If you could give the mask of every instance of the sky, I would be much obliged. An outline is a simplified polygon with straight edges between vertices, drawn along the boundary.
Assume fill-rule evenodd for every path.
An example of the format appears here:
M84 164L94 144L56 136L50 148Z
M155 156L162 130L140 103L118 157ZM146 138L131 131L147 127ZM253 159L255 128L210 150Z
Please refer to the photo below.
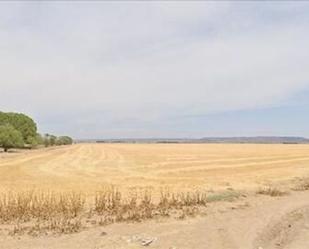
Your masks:
M77 138L193 138L211 136L309 136L309 2L303 1L294 2L222 1L214 2L208 1L182 2L170 1L118 1L114 2L102 1L85 2L47 1L0 1L0 110L26 113L36 120L40 132L71 136Z

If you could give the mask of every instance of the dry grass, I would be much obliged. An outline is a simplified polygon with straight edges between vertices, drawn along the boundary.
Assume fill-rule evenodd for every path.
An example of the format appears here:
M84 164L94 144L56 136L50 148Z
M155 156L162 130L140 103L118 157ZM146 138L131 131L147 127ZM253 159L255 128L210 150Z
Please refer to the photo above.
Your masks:
M52 231L55 233L68 233L80 231L81 225L80 216L84 211L85 201L85 197L78 193L70 192L72 193L62 193L31 191L25 191L16 193L12 192L4 193L0 195L0 224L10 224L14 226L10 233L11 235L16 234L22 234L26 232L32 235L36 235L43 232Z
M309 179L307 178L300 178L297 182L293 187L292 190L295 191L305 191L309 190Z
M58 194L60 193L46 192L26 191L15 193L11 192L0 195L0 222L8 222L13 221L26 222L32 219L46 220L50 220L52 218L60 216L70 219L75 218L83 211L85 202L85 198L80 194L72 192L73 193Z
M221 191L221 192L209 195L208 195L207 199L206 197L207 202L212 202L225 201L229 201L229 202L233 201L237 199L241 196L241 193L236 191L230 190L226 191Z
M255 193L262 195L267 195L273 197L278 197L283 196L288 194L288 192L280 190L280 189L273 187L267 187L265 188L260 189Z
M149 189L140 193L136 192L124 197L120 191L115 188L108 188L97 192L92 200L88 198L87 204L85 196L80 193L71 192L67 193L43 192L37 191L11 192L0 194L0 224L5 224L11 226L10 235L28 234L34 236L51 233L58 234L78 232L86 226L87 221L92 220L93 224L104 225L116 222L139 222L143 220L158 217L172 216L176 218L184 218L187 216L193 216L201 212L201 208L206 207L206 194L201 192L173 193L167 190L162 190L158 198L154 198L153 194Z
M101 219L101 223L103 224L122 221L133 221L138 222L142 220L158 217L170 216L176 212L174 211L179 211L183 213L191 207L195 208L190 210L184 213L188 214L195 214L200 211L199 207L206 207L206 194L201 192L189 192L173 193L168 190L161 190L160 196L154 200L152 192L148 190L140 194L136 192L132 194L127 198L123 198L120 192L116 189L110 189L110 190L98 192L95 197L94 212L105 219Z

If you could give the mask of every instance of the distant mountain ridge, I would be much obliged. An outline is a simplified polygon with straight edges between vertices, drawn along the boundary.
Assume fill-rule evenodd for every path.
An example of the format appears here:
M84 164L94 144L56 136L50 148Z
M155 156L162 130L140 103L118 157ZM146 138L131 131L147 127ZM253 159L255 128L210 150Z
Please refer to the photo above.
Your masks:
M309 144L309 139L303 137L285 136L256 136L254 137L206 137L197 139L183 138L138 138L124 139L120 138L116 139L82 139L76 141L78 142L83 142L106 143L235 143L264 144Z
M201 140L205 142L212 143L263 143L270 143L268 144L277 143L298 144L300 144L309 143L309 139L303 137L299 137L279 136L257 136L255 137L206 137L199 140Z

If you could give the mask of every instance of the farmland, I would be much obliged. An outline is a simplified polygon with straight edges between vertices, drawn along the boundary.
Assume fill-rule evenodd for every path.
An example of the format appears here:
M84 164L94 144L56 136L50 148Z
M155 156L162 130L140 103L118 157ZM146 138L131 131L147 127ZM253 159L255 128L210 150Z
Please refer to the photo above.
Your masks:
M198 188L219 190L229 187L237 189L247 189L265 185L275 182L290 180L295 177L303 177L309 175L309 145L277 145L233 144L75 144L77 145L14 153L0 153L0 189L6 189L31 188L61 190L82 190L90 193L102 186L113 185L125 189L133 187L158 189L163 186L178 189Z
M17 150L10 153L0 153L0 243L6 248L76 248L77 244L86 249L123 248L144 248L143 243L151 243L150 247L159 249L168 248L247 248L307 248L307 224L309 220L308 196L309 182L309 145L265 144L99 144L90 143L29 150ZM144 193L139 200L132 193Z

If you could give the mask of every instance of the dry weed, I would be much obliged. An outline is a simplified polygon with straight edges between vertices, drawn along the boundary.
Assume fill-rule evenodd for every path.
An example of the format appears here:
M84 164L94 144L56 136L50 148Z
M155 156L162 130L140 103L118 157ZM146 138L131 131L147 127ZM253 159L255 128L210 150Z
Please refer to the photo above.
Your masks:
M80 231L83 226L83 221L90 220L92 225L105 225L117 222L138 222L155 217L162 217L171 216L176 213L178 217L194 216L199 213L200 208L206 206L207 201L206 194L202 192L191 192L173 193L168 190L162 190L159 197L154 200L152 191L148 190L141 192L134 192L124 197L118 189L114 188L109 188L96 192L94 199L85 205L85 196L79 193L60 193L36 191L27 191L15 193L11 192L0 194L0 224L5 224L12 225L13 228L10 234L15 235L26 234L34 236L51 232L59 234L72 233Z
M280 190L274 187L268 187L266 188L260 189L255 193L263 195L268 195L274 197L287 195L288 193L288 192Z
M309 190L309 179L307 178L300 178L298 183L296 184L295 185L292 189L292 190L297 191L305 191Z

